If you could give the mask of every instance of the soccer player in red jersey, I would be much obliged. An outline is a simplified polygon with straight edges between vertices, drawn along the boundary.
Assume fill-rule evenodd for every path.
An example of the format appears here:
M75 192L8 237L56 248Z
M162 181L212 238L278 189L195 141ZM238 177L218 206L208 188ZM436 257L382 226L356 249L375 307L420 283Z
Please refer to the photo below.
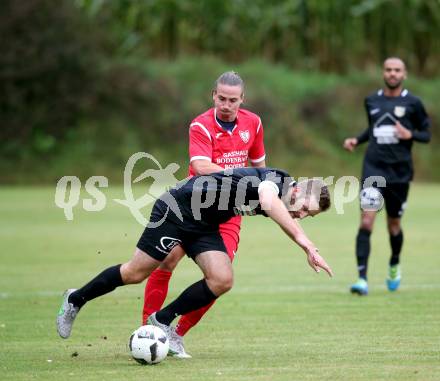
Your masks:
M247 167L249 163L255 167L265 167L265 152L263 138L263 128L260 117L249 111L240 108L244 98L244 83L238 74L234 72L225 72L216 81L212 95L215 106L195 118L190 125L189 132L189 154L190 158L189 175L205 175L231 168ZM143 314L143 323L147 322L148 317L153 313L161 309L167 295L169 282L173 271L185 254L181 246L176 246L157 269L149 277L145 288ZM182 338L202 317L214 303L214 301L207 306L182 316L176 326L175 334L170 340L170 354L179 358L187 358L192 357L185 352ZM220 225L220 233L222 237L231 261L233 260L238 247L241 219L239 215Z

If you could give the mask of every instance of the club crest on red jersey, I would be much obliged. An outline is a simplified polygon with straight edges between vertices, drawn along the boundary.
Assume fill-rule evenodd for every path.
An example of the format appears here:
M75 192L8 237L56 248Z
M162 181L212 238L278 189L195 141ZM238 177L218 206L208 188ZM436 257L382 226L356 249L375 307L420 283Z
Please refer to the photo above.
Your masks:
M250 134L249 130L244 130L246 131L239 131L239 134L241 138L244 143L248 143L250 138Z

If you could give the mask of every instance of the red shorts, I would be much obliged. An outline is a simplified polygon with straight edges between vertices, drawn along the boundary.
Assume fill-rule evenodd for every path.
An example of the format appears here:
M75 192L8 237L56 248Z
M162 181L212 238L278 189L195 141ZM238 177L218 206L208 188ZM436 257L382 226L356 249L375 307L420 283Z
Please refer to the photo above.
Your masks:
M241 216L235 216L228 221L220 225L219 230L221 236L226 247L228 256L229 256L232 262L238 249L239 238L241 222Z

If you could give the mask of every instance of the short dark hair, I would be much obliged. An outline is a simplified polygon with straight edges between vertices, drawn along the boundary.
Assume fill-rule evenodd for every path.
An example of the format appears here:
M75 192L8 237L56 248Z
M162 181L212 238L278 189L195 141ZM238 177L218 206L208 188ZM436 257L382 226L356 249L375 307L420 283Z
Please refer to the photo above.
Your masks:
M321 187L321 191L319 201L319 206L321 210L321 211L325 211L330 208L331 205L330 196L329 190L327 186L325 185Z
M300 182L296 184L300 190L300 195L298 196L308 197L312 196L318 201L319 207L321 211L325 211L330 208L331 203L329 190L327 186L323 180L319 178L312 178Z
M232 86L240 86L242 89L242 93L244 90L244 82L238 73L234 71L227 71L220 75L217 79L214 84L214 91L217 90L218 85L221 84Z

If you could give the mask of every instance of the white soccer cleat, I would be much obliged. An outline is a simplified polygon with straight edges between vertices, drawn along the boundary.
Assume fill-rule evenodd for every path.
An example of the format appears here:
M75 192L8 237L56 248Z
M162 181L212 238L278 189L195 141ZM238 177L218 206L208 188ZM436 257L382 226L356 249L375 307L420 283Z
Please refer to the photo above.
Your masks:
M154 313L150 315L147 320L147 325L152 325L161 328L169 339L170 339L171 335L172 327L161 323L156 319L156 313Z
M66 339L70 336L73 324L74 321L80 309L79 307L75 307L73 304L68 302L69 296L77 289L69 289L65 291L63 297L63 301L57 316L57 321L56 319L58 333L62 338Z
M169 340L169 349L168 356L179 358L191 358L191 356L185 352L183 344L183 338L175 332L174 327L163 324L159 322L156 318L156 313L152 313L149 317L146 324L156 326L160 328L164 331L167 336Z
M169 338L170 346L168 355L177 358L184 359L188 359L193 357L185 351L183 340L183 337L178 334L175 330L174 327L171 331L171 334Z

